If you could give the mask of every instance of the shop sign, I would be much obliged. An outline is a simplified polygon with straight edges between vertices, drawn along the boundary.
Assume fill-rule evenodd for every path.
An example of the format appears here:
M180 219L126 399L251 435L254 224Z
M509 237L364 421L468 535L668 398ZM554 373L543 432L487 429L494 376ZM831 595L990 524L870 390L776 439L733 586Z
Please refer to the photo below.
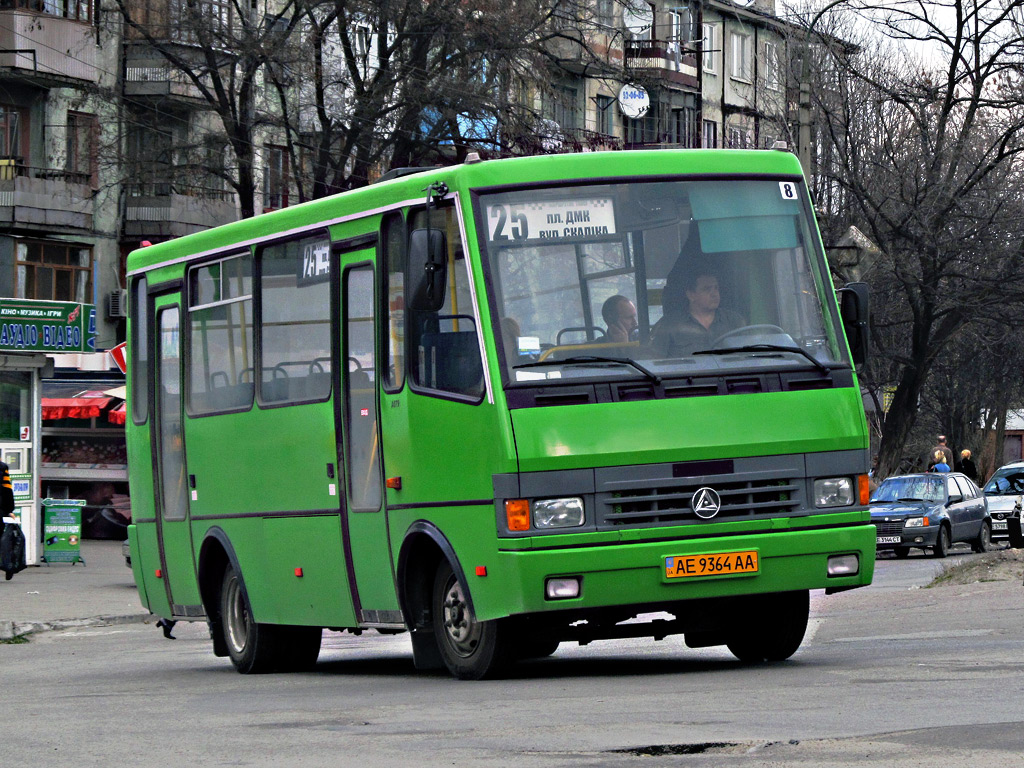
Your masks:
M32 474L10 473L14 498L16 502L25 501L31 499L32 495Z
M9 298L0 300L0 352L21 351L65 352L95 352L96 321L94 305L71 302L56 302Z
M87 503L83 499L52 499L48 498L43 500L43 561L47 563L65 562L70 563L84 562L80 553L82 507Z

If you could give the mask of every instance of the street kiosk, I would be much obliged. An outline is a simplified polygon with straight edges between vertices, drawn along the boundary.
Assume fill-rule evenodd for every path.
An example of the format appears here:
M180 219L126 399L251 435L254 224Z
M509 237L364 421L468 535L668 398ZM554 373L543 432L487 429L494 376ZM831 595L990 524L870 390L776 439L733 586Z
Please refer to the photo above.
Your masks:
M26 538L26 563L34 566L41 562L42 515L40 507L39 480L42 379L53 376L53 361L46 353L95 352L95 305L79 303L0 298L0 458L9 466L15 498L14 518L20 523Z

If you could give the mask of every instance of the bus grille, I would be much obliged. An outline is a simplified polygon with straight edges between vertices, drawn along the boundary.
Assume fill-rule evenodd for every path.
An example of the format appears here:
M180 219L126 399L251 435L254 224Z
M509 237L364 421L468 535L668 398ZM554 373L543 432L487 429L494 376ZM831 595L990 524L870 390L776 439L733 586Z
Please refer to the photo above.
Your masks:
M699 524L729 520L793 515L803 509L806 480L790 473L782 474L761 471L748 473L736 472L729 475L694 477L664 477L647 480L619 478L602 482L599 473L597 500L598 528L646 527L685 524ZM702 487L714 488L721 500L721 509L711 520L698 517L692 507L693 496Z
M876 528L876 536L898 536L902 534L903 530L903 520L887 521L876 520L872 521Z

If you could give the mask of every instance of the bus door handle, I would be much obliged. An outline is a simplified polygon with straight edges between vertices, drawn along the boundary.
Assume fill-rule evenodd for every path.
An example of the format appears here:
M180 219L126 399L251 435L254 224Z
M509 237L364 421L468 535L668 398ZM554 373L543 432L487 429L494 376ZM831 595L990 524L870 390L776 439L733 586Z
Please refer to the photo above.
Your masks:
M333 479L335 475L334 474L334 465L331 463L327 463L326 467L327 467L327 479Z
M189 474L188 478L189 484L190 489L196 489L196 479L194 474Z

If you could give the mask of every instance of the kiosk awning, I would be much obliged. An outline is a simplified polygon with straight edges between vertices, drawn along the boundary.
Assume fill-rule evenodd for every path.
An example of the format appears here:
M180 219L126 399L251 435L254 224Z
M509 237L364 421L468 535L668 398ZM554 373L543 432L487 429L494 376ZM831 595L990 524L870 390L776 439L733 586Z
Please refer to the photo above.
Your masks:
M78 396L67 398L42 398L41 407L43 420L51 420L69 418L91 419L99 416L103 409L110 405L115 399L101 394L82 393Z

